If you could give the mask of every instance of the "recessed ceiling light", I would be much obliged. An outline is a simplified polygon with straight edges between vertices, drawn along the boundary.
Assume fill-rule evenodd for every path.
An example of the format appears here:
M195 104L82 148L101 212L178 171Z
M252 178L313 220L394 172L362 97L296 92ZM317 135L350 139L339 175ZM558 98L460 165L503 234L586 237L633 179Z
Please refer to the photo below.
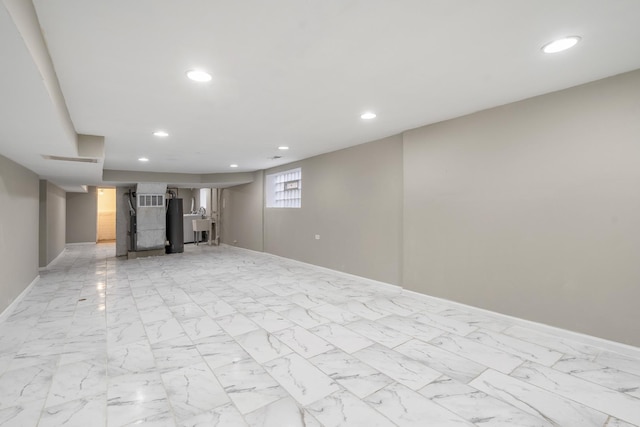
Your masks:
M194 70L196 69L192 70L189 70L186 74L188 78L194 81L199 82L207 82L211 80L212 76L208 73L204 71L200 70Z
M574 46L579 42L581 38L577 36L571 36L569 37L565 37L551 42L547 44L542 47L542 51L545 53L557 53L568 49Z
M228 167L235 168L239 167L238 166L237 164L232 164Z
M149 160L149 159L145 157L142 157L138 158L138 161L143 162L148 162Z
M153 131L153 135L159 137L166 137L170 135L165 131L159 130L154 132Z
M287 150L290 148L287 146L279 146L278 149L281 150Z
M376 117L376 114L372 112L364 112L360 117L365 120L370 120Z

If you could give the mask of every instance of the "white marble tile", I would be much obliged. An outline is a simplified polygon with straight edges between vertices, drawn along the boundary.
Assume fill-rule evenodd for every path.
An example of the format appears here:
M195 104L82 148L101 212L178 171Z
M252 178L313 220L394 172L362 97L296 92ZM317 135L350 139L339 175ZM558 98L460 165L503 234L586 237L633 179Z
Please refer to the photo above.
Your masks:
M395 304L417 312L424 312L437 313L451 307L445 301L434 299L425 295L403 291L400 295L393 296L392 299Z
M446 301L404 291L373 286L369 282L289 260L229 247L187 246L184 253L165 257L125 260L113 258L114 244L69 247L53 269L45 270L13 314L0 323L0 424L72 424L81 419L109 425L185 426L206 425L264 425L290 423L312 427L324 425L361 425L351 417L359 413L364 421L410 425L431 405L439 405L434 413L447 414L447 410L478 426L627 426L638 399L639 360L599 348L580 338L570 339L511 324L509 319L464 309ZM161 376L200 365L218 374L233 397L221 405L205 410L197 405L184 409L178 424ZM274 373L289 359L294 357L295 376L285 374L282 381L304 398L300 385L334 393L308 405L325 401L320 421L298 402L257 362L276 363ZM88 395L95 377L63 374L68 369L77 373L90 364L106 367L107 392ZM519 358L554 368L527 363L512 374L529 376L517 379L484 367L507 368ZM66 402L44 406L50 389ZM427 404L400 384L431 400ZM441 371L473 386L442 375ZM334 404L348 404L344 411ZM282 315L285 311L297 324ZM221 317L226 329L217 324Z
M298 402L303 405L307 405L330 394L339 389L338 385L329 377L302 357L297 354L293 354L267 362L264 366L268 373L279 382L289 393Z
M374 345L354 353L354 356L398 382L405 385L415 391L441 376L441 373L411 358L380 345Z
M625 393L640 399L640 376L638 376L612 368L606 367L595 362L575 357L567 357L562 359L553 365L553 369L569 374L612 389L621 392Z
M512 326L502 332L507 335L551 349L564 354L582 357L588 359L594 359L600 353L600 349L577 341L571 340L561 337L555 336L520 326Z
M526 364L516 369L511 375L517 378L562 396L603 412L630 423L640 425L640 399L635 398L599 385L528 361Z
M392 315L380 319L376 322L378 323L415 338L426 342L443 334L442 330L426 325L410 318L396 315Z
M349 323L361 320L363 318L351 312L331 304L325 304L323 305L311 308L310 310L330 320L335 323L342 324Z
M308 309L301 307L295 307L289 310L283 311L280 314L289 320L302 327L308 329L312 328L316 326L324 324L329 323L329 319L326 318Z
M394 382L391 378L372 368L358 359L340 350L336 349L319 355L308 360L335 381L355 395L362 398Z
M166 372L196 364L203 362L202 356L188 337L184 336L178 338L164 341L151 345L157 367L160 372Z
M232 302L228 299L225 300L238 311L245 314L255 312L264 311L269 308L254 299L250 297L244 297Z
M171 311L166 305L162 305L158 306L154 306L145 308L140 308L139 311L142 322L146 324L155 322L173 317L173 313Z
M229 402L229 399L223 388L216 377L205 363L201 363L162 374L162 379L165 385L168 397L174 412L177 420L181 421L189 419L206 411L212 410Z
M106 393L107 387L106 365L103 358L98 361L86 361L60 366L54 375L45 406L49 407L90 396Z
M156 372L149 372L138 374L129 374L118 376L110 377L107 394L107 401L110 424L112 424L112 418L117 415L117 419L124 423L132 422L147 418L155 414L150 411L156 408L155 403L167 403L167 394L163 383L160 374Z
M210 411L202 413L186 420L181 423L181 427L246 427L247 425L243 417L242 416L232 403L231 403L217 407Z
M259 363L263 363L276 358L282 356L292 353L292 350L273 335L262 329L260 329L235 337L236 341Z
M215 301L201 304L201 308L211 317L215 319L219 317L227 316L236 312L235 308L228 304L222 300L217 300Z
M241 413L246 414L286 396L286 392L265 370L261 365L252 360L244 360L233 364L220 367L214 370L215 374L224 388L225 391Z
M346 391L338 391L323 399L312 404L307 407L308 411L324 425L329 426L341 427L356 426L379 427L392 427L396 425L387 418L367 404L350 393Z
M446 334L433 339L429 343L468 359L507 374L523 363L523 359L512 354L502 351L456 335Z
M171 426L175 424L172 408L168 399L158 399L151 401L132 401L120 403L107 403L107 427L114 427L139 425L150 426Z
M400 384L395 383L384 388L364 399L364 401L386 416L396 424L409 427L413 426L420 427L427 425L460 426L474 426L471 423L414 391Z
M448 308L438 312L437 315L447 318L454 319L467 324L470 326L495 332L501 332L511 326L507 320L501 319L487 315L483 315L476 312L470 312L457 308Z
M533 415L549 421L555 425L562 426L579 426L602 427L607 418L605 414L528 383L493 370L488 370L472 381L469 385Z
M287 299L301 307L308 309L321 305L325 303L324 299L319 297L303 293L295 293L297 294L290 295Z
M410 340L410 336L376 322L368 320L363 320L347 324L344 326L358 334L387 347L392 348Z
M373 341L366 338L341 325L334 323L329 323L324 325L318 326L310 330L310 332L324 339L330 343L348 353L352 353L356 351L360 350L373 344Z
M112 325L108 324L107 327L107 342L109 346L115 346L136 342L147 338L143 323L139 320L128 323L124 323L124 322Z
M398 303L395 299L396 295L390 295L392 296L382 297L384 296L377 297L367 302L367 306L374 307L382 312L387 312L399 316L408 316L416 313L421 310L419 310L414 307L410 307L402 303Z
M272 296L261 298L260 302L266 306L270 310L274 312L281 312L293 308L297 305L292 302L287 298L276 295L270 295Z
M36 426L40 418L42 409L44 405L44 400L38 400L21 404L21 405L11 407L4 407L4 401L0 409L0 425L5 426L22 426L26 427L31 426Z
M338 307L362 317L362 318L370 320L376 320L389 315L393 313L390 312L381 308L375 304L372 304L370 300L364 302L351 300L343 304L340 304Z
M218 335L223 332L222 328L209 316L198 317L185 319L180 319L179 321L183 329L192 340L196 340L212 336Z
M250 427L322 427L321 424L306 411L298 406L294 399L288 397L279 400L246 415L245 417Z
M411 318L432 327L454 334L461 336L464 336L476 330L477 328L466 323L449 317L444 317L436 314L425 312L420 312L409 317Z
M501 351L507 352L527 360L539 363L546 366L550 366L562 358L563 354L556 351L503 334L487 330L480 329L466 336L466 338L476 341L487 346L495 348Z
M156 322L146 324L145 329L150 343L153 344L166 340L178 338L186 335L181 325L174 317Z
M640 376L640 358L633 358L629 356L609 351L601 351L596 359L596 362L608 367Z
M6 371L0 378L0 397L1 407L7 407L18 406L27 402L45 399L51 384L56 362L48 362L47 364L41 365L30 366L18 369Z
M204 310L202 310L198 304L191 302L187 303L169 307L175 318L180 319L180 320L201 317L207 315Z
M312 357L319 354L333 349L333 346L321 338L298 326L294 326L294 327L276 332L274 334L278 339L294 351L306 358Z
M395 348L395 351L422 363L439 372L445 374L462 382L467 383L484 371L487 367L458 355L425 342L418 340L411 340Z
M260 328L255 323L250 320L244 315L239 313L236 313L231 315L222 317L216 318L216 321L221 328L225 330L228 334L232 336L237 336Z
M37 425L40 427L58 427L62 426L67 427L86 427L89 419L91 426L106 426L107 419L106 408L106 393L94 396L89 396L76 400L69 401L55 406L50 406L44 409L40 420Z
M177 289L172 286L167 287L163 286L157 286L158 292L168 306L176 306L184 304L193 303L190 297L181 289ZM159 285L158 281L156 281L156 285Z
M638 427L636 426L625 422L614 417L609 417L605 425L607 427Z
M156 369L155 360L150 346L147 340L142 341L115 347L110 347L108 351L107 372L110 377L127 374L147 372Z
M196 341L196 347L198 351L202 356L208 365L213 369L226 365L238 362L252 358L233 338L225 334L220 335L204 338Z
M493 397L448 377L443 377L417 391L422 395L432 400L441 406L475 424L485 427L510 427L514 426L531 427L550 427L554 425L549 421L523 411L499 399Z
M249 319L261 327L269 332L275 332L287 328L294 326L294 323L287 319L279 313L271 310L249 313L245 314ZM291 306L287 307L288 310Z

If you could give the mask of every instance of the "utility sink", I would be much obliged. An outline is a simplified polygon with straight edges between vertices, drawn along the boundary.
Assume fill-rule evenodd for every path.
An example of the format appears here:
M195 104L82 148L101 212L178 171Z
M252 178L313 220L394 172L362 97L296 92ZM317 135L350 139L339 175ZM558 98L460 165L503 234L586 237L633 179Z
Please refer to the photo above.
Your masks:
M196 245L200 242L199 233L207 231L209 237L209 244L211 244L211 226L213 221L209 218L204 219L192 219L193 229L194 235L196 235L195 240Z

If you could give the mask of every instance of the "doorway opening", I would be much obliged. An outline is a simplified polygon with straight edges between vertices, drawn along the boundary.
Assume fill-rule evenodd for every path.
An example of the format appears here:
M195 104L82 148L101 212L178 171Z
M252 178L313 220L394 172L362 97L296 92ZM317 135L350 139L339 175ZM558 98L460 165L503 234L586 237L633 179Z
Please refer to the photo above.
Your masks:
M97 225L97 242L112 242L116 240L116 192L115 188L98 188Z

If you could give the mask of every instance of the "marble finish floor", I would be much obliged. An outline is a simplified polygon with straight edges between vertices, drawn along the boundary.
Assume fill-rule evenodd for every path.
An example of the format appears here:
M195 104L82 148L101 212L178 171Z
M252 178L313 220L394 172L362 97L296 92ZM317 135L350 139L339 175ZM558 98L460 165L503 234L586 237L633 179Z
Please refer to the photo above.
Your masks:
M537 331L503 317L469 311L460 306L284 259L229 247L187 246L184 254L126 261L114 258L114 244L70 246L0 324L0 425L5 426L367 426L610 426L640 426L640 358Z

